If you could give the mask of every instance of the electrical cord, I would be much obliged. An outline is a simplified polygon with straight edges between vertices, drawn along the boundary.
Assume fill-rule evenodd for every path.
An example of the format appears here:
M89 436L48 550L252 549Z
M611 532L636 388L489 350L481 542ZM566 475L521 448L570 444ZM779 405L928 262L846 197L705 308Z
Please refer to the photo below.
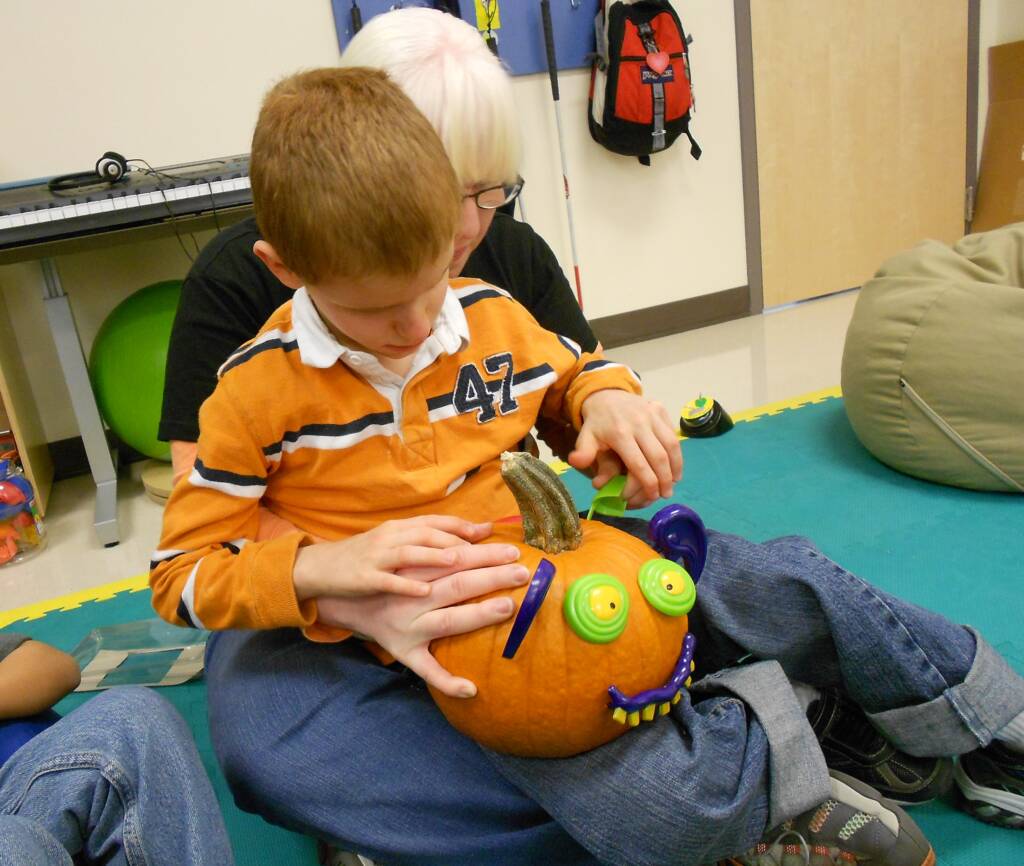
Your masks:
M145 160L141 158L132 158L125 161L130 165L134 163L141 164L144 168L133 168L133 170L146 174L158 179L157 190L164 194L167 189L175 188L173 184L181 179L154 168ZM185 244L178 226L178 217L173 211L165 195L161 194L161 199L166 209L177 239L183 251L192 263L201 251L194 233L190 232L188 234L195 249L195 257L190 253ZM208 194L215 226L218 233L222 230L212 186L208 181ZM158 181L162 178L171 181L173 186L164 187Z

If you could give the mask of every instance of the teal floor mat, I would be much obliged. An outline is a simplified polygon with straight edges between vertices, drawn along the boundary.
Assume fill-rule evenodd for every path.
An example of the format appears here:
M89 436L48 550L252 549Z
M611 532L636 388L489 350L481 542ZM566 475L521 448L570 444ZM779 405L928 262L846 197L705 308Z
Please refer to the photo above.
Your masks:
M982 493L937 485L897 473L875 460L853 435L840 399L834 398L736 425L725 437L684 442L684 481L677 486L676 499L695 509L708 526L760 541L788 534L808 535L834 561L888 591L979 629L1019 673L1024 674L1022 567L1024 560L1024 497L1017 494ZM949 800L915 808L913 814L932 843L941 866L1003 866L1024 863L1024 832L986 826L956 810ZM564 476L578 501L588 506L592 494L588 481L573 472ZM639 513L649 517L657 507Z
M685 473L676 498L697 510L709 526L760 540L787 534L809 535L829 557L887 590L980 629L1018 671L1024 673L1023 607L1020 590L1024 543L1024 497L963 491L919 481L892 471L875 461L853 436L839 399L831 399L739 424L722 438L684 442ZM206 723L205 687L200 683L161 689L188 720L223 809L239 866L315 865L315 845L307 839L269 825L236 809L213 759ZM1001 866L1024 863L1024 833L985 826L942 802L916 808L913 813L931 840L942 866ZM69 651L92 627L152 617L147 593L139 591L8 626ZM590 482L573 472L564 476L582 508L589 506ZM86 698L75 694L57 706L65 714Z

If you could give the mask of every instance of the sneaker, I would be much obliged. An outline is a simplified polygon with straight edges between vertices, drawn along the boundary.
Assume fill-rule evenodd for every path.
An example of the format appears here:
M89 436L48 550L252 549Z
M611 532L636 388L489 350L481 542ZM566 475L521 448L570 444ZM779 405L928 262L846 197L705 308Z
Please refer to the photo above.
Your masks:
M833 770L831 774L832 798L768 833L764 840L744 855L719 861L718 866L845 866L850 863L865 866L935 866L936 860L933 850L918 827L901 807L858 780Z
M957 767L955 777L958 790L958 805L969 814L987 823L1014 829L1024 829L1024 754L1012 750L998 741L993 741L989 746L961 757Z
M824 753L828 767L863 781L888 798L902 805L914 805L927 802L946 793L951 786L954 768L951 758L923 758L911 756L896 749L873 726L861 709L837 690L825 690L808 708L807 715Z

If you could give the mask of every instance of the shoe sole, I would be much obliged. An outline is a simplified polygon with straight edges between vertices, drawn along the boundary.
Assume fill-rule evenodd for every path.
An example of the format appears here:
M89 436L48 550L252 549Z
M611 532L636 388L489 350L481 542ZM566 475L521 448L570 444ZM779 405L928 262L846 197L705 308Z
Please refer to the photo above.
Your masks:
M920 850L922 859L917 864L901 864L901 866L936 866L936 856L932 847L916 823L896 802L882 795L869 785L845 774L834 771L830 773L832 779L840 782L858 794L865 802L856 803L857 808L870 815L874 816L891 829L891 817L884 815L885 810L895 816L898 826L898 836L902 839L909 839L914 847ZM881 861L876 866L890 866L889 861Z
M973 781L958 764L955 773L958 805L961 809L982 822L1010 829L1024 830L1024 797L1001 790L982 786Z
M933 802L948 793L954 785L954 776L955 770L953 761L943 761L933 779L919 791L928 791L925 797L918 796L914 799L904 798L911 792L884 791L880 786L874 786L883 796L905 808L918 806Z

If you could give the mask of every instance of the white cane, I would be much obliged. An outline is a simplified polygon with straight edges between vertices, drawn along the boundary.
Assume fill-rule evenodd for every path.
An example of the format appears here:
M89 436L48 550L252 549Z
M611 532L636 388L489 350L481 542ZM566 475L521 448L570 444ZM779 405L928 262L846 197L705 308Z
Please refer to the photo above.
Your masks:
M560 155L572 257L578 303L583 307L580 271L576 242L566 155L562 122L560 110L560 101L555 48L549 0L540 0L549 75L554 106Z

